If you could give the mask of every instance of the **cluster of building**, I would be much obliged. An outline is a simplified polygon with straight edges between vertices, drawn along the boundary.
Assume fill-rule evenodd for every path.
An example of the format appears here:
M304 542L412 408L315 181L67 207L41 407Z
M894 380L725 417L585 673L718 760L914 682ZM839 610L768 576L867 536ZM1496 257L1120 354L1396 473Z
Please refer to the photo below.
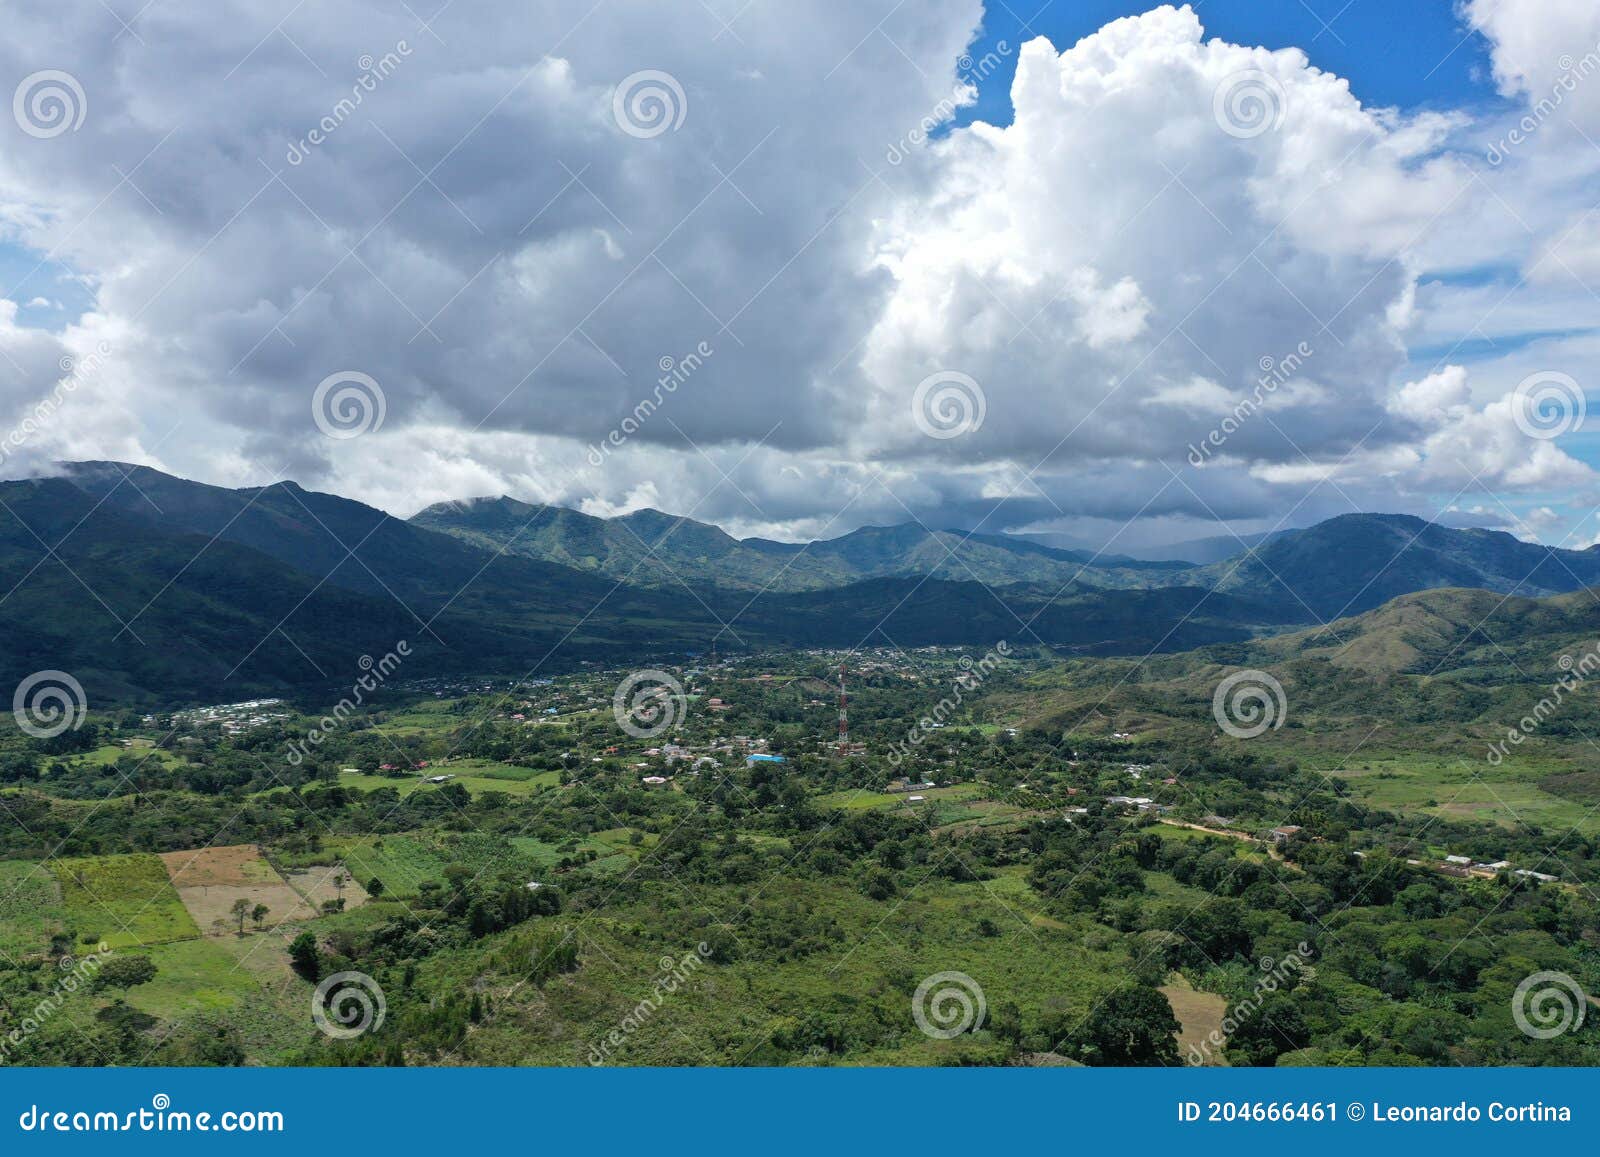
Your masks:
M1492 862L1475 861L1469 856L1451 854L1445 856L1438 869L1448 874L1481 878L1494 878L1504 871L1517 878L1535 880L1541 882L1558 882L1559 876L1531 870L1515 868L1511 862L1503 859Z
M191 709L173 713L174 723L190 727L217 725L227 734L242 733L288 717L289 711L282 707L283 701L277 698L264 698ZM145 726L154 726L154 716L145 716Z

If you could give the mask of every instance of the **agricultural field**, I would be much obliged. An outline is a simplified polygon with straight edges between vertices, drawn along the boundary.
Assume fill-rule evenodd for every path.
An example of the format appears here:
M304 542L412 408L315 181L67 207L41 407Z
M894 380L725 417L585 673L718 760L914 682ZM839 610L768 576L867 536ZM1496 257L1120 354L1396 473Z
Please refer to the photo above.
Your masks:
M260 905L268 909L263 920L248 919L249 926L270 928L287 921L311 919L317 912L264 858L256 845L237 845L163 854L161 858L178 895L199 929L207 935L236 935L240 927L233 907L241 899L252 912Z
M174 888L162 858L152 853L55 859L49 866L60 886L63 908L76 936L83 944L102 942L115 949L145 946L198 937L199 929Z
M407 835L384 835L330 840L321 852L295 857L281 856L279 860L290 880L309 879L342 861L361 889L369 889L374 878L382 881L384 896L395 898L415 897L422 881L440 878L448 861L439 855L431 839L426 840Z
M603 832L587 837L576 838L557 844L548 843L531 836L512 837L509 843L539 872L548 872L564 859L571 861L592 852L596 858L588 865L595 871L606 873L624 870L637 859L640 850L628 844L626 830L618 832Z

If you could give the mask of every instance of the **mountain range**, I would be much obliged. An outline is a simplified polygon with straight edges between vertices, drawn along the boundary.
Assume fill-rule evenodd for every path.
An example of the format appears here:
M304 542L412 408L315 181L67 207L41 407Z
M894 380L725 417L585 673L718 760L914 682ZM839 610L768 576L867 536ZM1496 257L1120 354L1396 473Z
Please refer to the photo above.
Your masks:
M1264 638L1372 609L1402 594L1461 586L1533 599L1600 584L1600 550L1556 551L1492 531L1449 529L1407 516L1360 513L1272 536L1221 562L1143 561L1055 547L1021 536L928 529L916 524L863 528L838 538L803 544L733 538L717 527L648 510L610 519L500 497L436 505L405 521L358 502L285 482L235 490L180 479L146 467L88 461L63 465L55 477L0 483L0 679L16 680L45 667L71 671L98 701L180 704L303 687L349 685L362 655L380 656L404 638L413 652L401 677L526 672L587 662L645 662L654 656L792 646L1043 645L1067 654L1138 655L1213 646L1268 646Z

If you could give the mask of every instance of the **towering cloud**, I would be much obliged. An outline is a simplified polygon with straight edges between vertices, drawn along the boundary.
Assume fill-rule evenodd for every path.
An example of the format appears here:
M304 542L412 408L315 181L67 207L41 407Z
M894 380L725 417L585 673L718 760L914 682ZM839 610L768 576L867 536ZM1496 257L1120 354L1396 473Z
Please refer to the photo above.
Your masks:
M1179 515L1267 521L1398 502L1426 514L1473 478L1509 490L1589 483L1589 472L1546 441L1505 429L1513 376L1411 364L1407 347L1462 299L1418 292L1417 280L1520 184L1461 144L1468 118L1374 109L1295 49L1269 52L1206 39L1194 11L1167 7L1113 23L1074 46L1003 44L966 57L983 15L978 0L753 6L547 0L530 6L448 4L434 13L374 4L150 6L125 29L104 10L20 0L0 49L0 74L18 87L15 116L0 123L0 221L40 264L9 296L27 302L65 273L92 290L93 310L47 335L0 313L0 421L17 422L55 388L63 357L94 366L5 464L14 474L52 455L134 457L210 480L243 483L289 474L402 511L442 498L501 491L608 512L650 504L766 533L816 534L910 516L996 528L1085 516L1114 521ZM1496 77L1511 94L1537 91L1543 52L1579 34L1552 3L1532 5L1551 39L1527 39L1511 0L1477 0L1467 13L1496 43ZM1014 56L1013 124L950 127L955 113Z

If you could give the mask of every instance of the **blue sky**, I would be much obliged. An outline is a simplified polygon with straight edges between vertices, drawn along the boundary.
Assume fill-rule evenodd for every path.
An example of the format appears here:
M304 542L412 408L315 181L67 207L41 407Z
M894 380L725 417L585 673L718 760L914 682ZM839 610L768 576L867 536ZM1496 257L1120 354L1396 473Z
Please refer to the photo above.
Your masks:
M1210 36L1276 49L1295 45L1306 51L1315 66L1347 78L1363 102L1405 108L1450 108L1495 99L1484 38L1462 26L1452 0L1203 0L1192 4ZM1016 45L1041 34L1059 47L1070 45L1112 20L1145 11L1154 5L1123 0L988 0L982 40L972 55L979 60L1003 40L1014 50L1004 66L981 84L979 104L963 112L961 122L977 119L998 123L1010 123L1009 89Z

